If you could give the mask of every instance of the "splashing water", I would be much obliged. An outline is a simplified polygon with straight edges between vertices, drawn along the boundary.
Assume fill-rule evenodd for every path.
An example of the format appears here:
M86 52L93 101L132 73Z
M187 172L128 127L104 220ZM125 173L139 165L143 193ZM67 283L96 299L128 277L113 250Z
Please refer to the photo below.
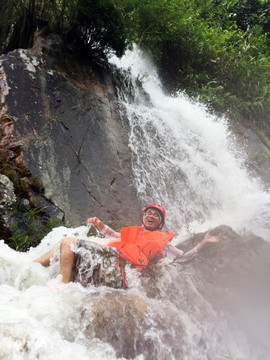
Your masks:
M128 71L128 75L133 77L133 91L134 101L130 101L124 92L122 103L128 116L130 127L129 145L133 153L133 159L134 179L140 199L145 203L156 202L163 204L167 211L167 226L184 235L187 228L193 232L204 231L209 228L224 224L231 226L237 231L246 229L269 240L270 208L270 195L264 191L259 179L251 178L245 166L245 153L236 142L232 133L230 132L225 118L218 118L210 114L205 107L197 103L191 102L182 92L175 97L165 96L153 65L140 51L136 50L129 52L121 59L113 59L118 67ZM136 85L139 81L143 91Z
M58 272L56 263L46 269L32 260L54 246L65 236L73 236L87 240L88 228L83 226L75 229L56 228L46 236L38 247L30 249L29 253L19 253L11 249L1 240L0 245L0 294L1 298L0 313L0 360L7 360L74 360L124 360L128 359L139 360L191 360L195 359L206 360L228 359L255 360L267 359L258 357L256 352L241 333L222 314L218 314L200 294L189 277L178 269L162 270L159 280L160 296L152 298L148 296L135 269L127 270L129 286L128 290L117 290L104 287L91 287L83 288L79 283L69 283L57 292L51 286L52 282L57 285L57 279L51 280ZM96 324L92 329L91 323L97 320L95 309L99 309L102 317L105 312L113 321L100 324L101 333L112 338L117 337L119 345L124 346L121 342L134 335L134 345L129 351L134 352L134 356L117 356L115 349L108 343L95 335ZM139 317L141 303L143 309L146 305L147 310L143 310L143 318ZM91 241L101 242L100 239L91 237ZM119 311L123 306L123 310L119 316Z
M48 268L44 268L38 264L33 262L33 260L55 246L64 236L75 236L87 240L88 227L81 227L73 230L61 227L55 229L45 237L37 248L30 249L29 253L19 253L11 249L1 240L0 245L0 295L1 299L0 312L1 323L0 328L0 360L26 360L42 359L47 360L51 359L64 360L74 359L83 360L98 359L109 360L117 358L112 347L96 338L91 340L87 339L82 333L80 319L82 302L86 294L92 293L93 289L86 291L80 284L70 283L60 291L53 291L51 280L59 271L59 263ZM57 285L58 278L52 281ZM104 288L99 290L104 292Z
M38 247L30 249L29 253L19 253L11 249L1 240L0 245L0 294L1 298L0 313L1 322L0 331L0 360L71 360L75 359L82 360L124 360L128 359L139 360L154 360L231 359L258 359L243 336L232 331L232 325L215 312L207 301L198 292L190 279L177 271L161 271L159 288L160 292L159 299L148 297L142 287L138 273L134 268L126 272L130 287L127 291L93 286L84 289L79 283L69 283L60 290L56 291L51 287L52 283L57 284L58 278L51 280L58 272L56 268L59 264L53 264L46 269L32 260L54 246L65 236L73 236L87 240L88 228L83 226L75 229L56 228L46 236ZM114 328L106 331L108 324L101 324L101 329L112 337L119 336L119 344L122 336L126 340L125 335L126 329L122 330L123 324L129 324L127 329L135 337L133 353L137 352L140 346L145 355L140 354L126 357L116 355L115 349L108 343L99 339L91 328L91 321L96 321L94 309L100 309L101 313L109 312ZM143 319L137 316L136 309L132 307L138 303L147 307ZM113 297L113 307L108 306L108 295ZM119 309L114 306L118 303L120 308L126 306L119 318ZM202 346L201 338L207 339L207 344ZM192 297L192 307L187 296L188 292ZM91 237L91 241L101 242L100 239ZM89 316L82 316L85 312L86 308ZM94 335L86 336L91 330Z
M210 303L199 293L190 278L173 269L163 272L159 280L160 298L151 298L146 293L137 272L127 271L129 286L127 291L91 286L84 289L80 284L70 283L57 292L53 287L59 285L59 261L54 261L50 267L44 268L32 260L59 244L61 237L70 236L87 240L88 227L83 226L75 229L56 228L41 241L40 245L26 253L15 252L0 240L0 360L91 360L123 360L127 359L140 360L195 360L239 359L244 360L261 360L247 342L245 337L212 308ZM130 147L133 153L134 178L140 198L146 203L154 200L163 204L168 212L168 226L184 234L183 228L187 225L195 231L224 223L237 228L246 227L265 235L269 233L266 224L269 218L269 197L261 188L258 180L250 178L244 168L244 157L235 144L224 119L218 119L210 115L202 106L192 103L182 93L173 98L165 95L150 62L143 59L136 50L122 59L118 66L132 71L134 77L143 82L144 97L139 87L133 86L132 101L127 100L128 94L123 93L123 107L130 121ZM99 308L103 314L109 310L107 302L111 294L121 303L126 297L126 306L123 312L130 311L126 322L131 325L128 329L134 336L134 356L119 357L111 344L95 335L91 322L94 318L93 309ZM117 311L111 311L116 326L108 332L111 337L124 337L125 329L121 332L121 317ZM147 306L142 320L130 309L129 301ZM86 302L89 317L82 316ZM148 352L143 347L140 354L140 340L146 344ZM91 241L102 242L99 238L91 237ZM106 336L107 324L101 324ZM93 334L86 337L86 332Z

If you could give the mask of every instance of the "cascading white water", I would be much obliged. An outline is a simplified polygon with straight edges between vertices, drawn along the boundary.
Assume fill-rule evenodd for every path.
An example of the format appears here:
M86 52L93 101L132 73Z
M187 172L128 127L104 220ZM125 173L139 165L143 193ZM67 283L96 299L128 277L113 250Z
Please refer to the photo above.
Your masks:
M32 248L29 253L19 253L9 248L4 242L0 241L0 360L34 360L38 359L45 360L88 360L92 359L99 360L113 360L117 358L113 349L110 345L102 342L98 339L86 339L82 332L80 318L82 301L86 295L95 292L95 288L87 290L78 284L72 283L60 291L53 291L52 288L59 283L59 278L49 280L57 274L57 264L49 268L45 268L33 262L34 259L56 245L65 236L74 236L87 239L87 227L83 226L75 229L56 228L45 238L37 248ZM100 293L107 291L103 288L99 288Z
M135 336L141 336L147 345L152 346L153 357L146 357L139 352L134 360L154 359L165 360L209 360L226 359L257 360L261 359L246 341L244 336L211 307L210 303L199 293L189 277L173 268L163 273L159 280L160 298L148 297L141 285L139 275L129 272L129 288L126 292L104 287L93 287L83 288L80 284L71 283L59 291L50 291L50 281L59 271L57 262L49 268L43 268L32 260L54 246L65 236L73 236L87 240L87 226L74 229L57 228L47 235L37 248L30 249L29 253L18 253L0 241L0 360L75 360L114 360L126 359L118 356L110 344L95 337L87 338L84 331L87 325L82 315L82 305L89 295L97 296L96 302L99 307L108 292L118 297L119 292L141 300L148 306L144 321L136 323ZM145 60L137 50L123 58L117 65L125 69L130 68L134 77L142 81L145 98L140 89L134 86L134 102L123 99L122 103L130 122L130 147L133 153L134 180L140 197L145 203L155 201L162 203L168 211L168 226L184 236L187 228L196 231L225 223L237 229L246 228L263 235L267 238L270 196L262 190L258 180L250 178L244 167L244 157L235 144L224 120L210 115L202 106L192 103L182 93L172 99L163 93L158 79L150 62ZM116 320L112 337L119 333L119 326ZM92 303L89 310L91 320L94 315L91 311Z
M162 203L168 212L167 225L181 234L185 235L185 230L193 232L204 231L209 228L224 224L231 226L237 231L248 230L269 240L270 226L270 194L264 191L259 179L252 178L245 167L245 153L235 141L233 134L229 131L226 119L213 116L202 105L192 102L182 93L174 97L165 95L153 66L138 49L128 53L121 59L113 59L118 67L128 71L128 75L133 77L133 88L135 100L131 103L124 94L123 104L130 123L130 133L129 144L133 154L134 179L140 199L146 203L153 202ZM142 87L142 91L135 85L138 79Z

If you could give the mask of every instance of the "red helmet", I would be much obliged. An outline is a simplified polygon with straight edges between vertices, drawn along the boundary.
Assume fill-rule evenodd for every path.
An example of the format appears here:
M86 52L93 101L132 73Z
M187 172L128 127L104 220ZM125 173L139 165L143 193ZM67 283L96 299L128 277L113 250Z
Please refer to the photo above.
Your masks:
M160 214L162 218L161 225L162 228L165 222L166 213L164 208L161 205L157 204L150 204L148 205L143 209L143 213L145 213L148 209L153 208L157 210Z

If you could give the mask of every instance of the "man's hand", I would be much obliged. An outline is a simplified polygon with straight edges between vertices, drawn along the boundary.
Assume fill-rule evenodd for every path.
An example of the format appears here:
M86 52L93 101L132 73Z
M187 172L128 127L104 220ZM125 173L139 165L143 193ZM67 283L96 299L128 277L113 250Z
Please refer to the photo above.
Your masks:
M197 249L199 251L207 244L211 243L215 243L219 242L221 238L221 234L215 235L211 235L211 230L207 232L202 241L198 244Z
M86 223L89 224L96 226L101 232L104 227L104 224L96 217L91 217L93 218L89 218Z

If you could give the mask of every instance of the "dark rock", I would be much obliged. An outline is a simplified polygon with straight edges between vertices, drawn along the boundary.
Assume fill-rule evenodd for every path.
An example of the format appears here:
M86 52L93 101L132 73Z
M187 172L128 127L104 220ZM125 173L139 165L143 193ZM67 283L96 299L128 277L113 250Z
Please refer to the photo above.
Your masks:
M118 357L123 357L127 359L134 359L135 356L142 354L144 359L171 359L171 353L175 354L177 359L181 359L183 354L181 343L176 339L182 339L184 328L182 323L178 318L173 318L172 314L166 312L166 305L157 304L137 295L127 293L120 291L117 293L106 292L102 294L93 294L85 298L81 314L81 321L82 329L86 337L91 338L98 338L103 341L112 345ZM158 330L161 342L158 342L154 335L156 328ZM165 350L167 346L171 347L172 351ZM174 322L174 330L170 327ZM164 349L162 349L162 341L164 345Z
M14 190L14 186L13 184L7 176L0 174L0 214L2 214L8 211L16 201L16 196Z
M112 74L106 70L97 70L88 63L83 63L68 54L61 53L61 48L56 46L57 38L50 37L46 39L38 38L33 48L29 50L16 50L0 57L0 78L1 94L0 127L1 133L0 150L6 161L11 161L28 175L38 177L43 185L43 194L35 194L36 202L45 202L55 205L55 210L50 212L63 212L67 226L78 226L84 223L89 216L98 216L106 222L112 221L122 225L126 222L133 224L139 221L140 211L136 191L133 186L130 152L128 146L128 123L119 115L116 91Z
M0 235L1 239L6 238L7 238L11 235L12 231L9 220L10 217L9 214L17 199L14 190L14 186L13 184L7 176L1 174L0 177Z
M209 245L194 259L184 263L177 261L169 265L155 268L148 278L141 276L141 288L124 291L109 289L89 295L84 300L81 315L81 323L84 334L91 339L96 337L103 341L112 345L118 355L130 359L143 353L144 359L175 359L190 358L190 354L199 353L204 358L214 360L218 351L225 353L232 345L232 337L236 345L239 340L239 349L249 343L252 350L245 349L247 355L240 358L269 360L270 350L268 335L270 331L270 285L269 280L270 258L270 243L252 234L245 234L241 236L233 231L230 227L223 225L213 230L213 234L222 233L221 242ZM178 246L182 249L189 249L202 240L204 234L196 234L193 238ZM193 336L189 333L190 329L195 332ZM252 351L256 354L251 358Z
M192 273L195 279L196 286L201 295L210 302L216 311L226 313L230 315L241 329L248 335L251 342L265 346L270 355L270 346L267 338L270 331L270 284L269 280L270 258L270 243L252 233L248 233L241 236L233 231L230 227L224 225L214 229L214 233L222 233L221 243L208 245L201 253L198 257L192 260ZM203 238L204 234L197 234L193 239L189 239L184 245L189 248L196 244Z

